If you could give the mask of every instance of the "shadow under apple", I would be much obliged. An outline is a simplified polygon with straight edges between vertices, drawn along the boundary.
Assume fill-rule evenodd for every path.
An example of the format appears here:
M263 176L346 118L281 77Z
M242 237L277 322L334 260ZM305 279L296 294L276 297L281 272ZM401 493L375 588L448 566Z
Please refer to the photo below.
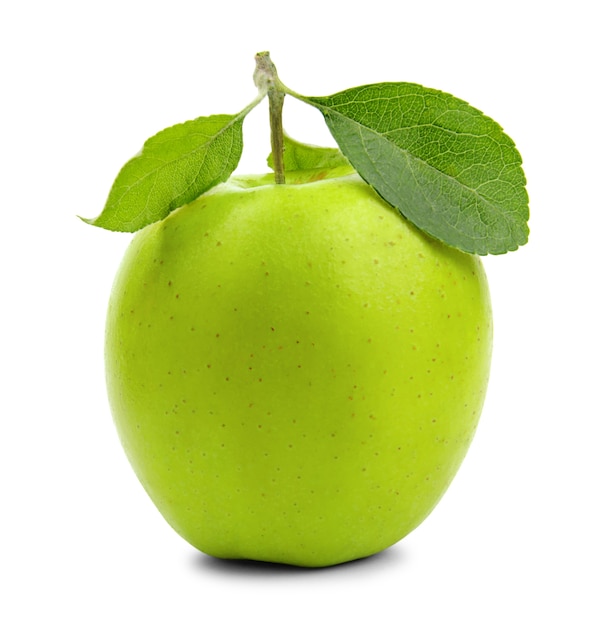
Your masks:
M329 575L338 572L356 572L374 570L382 570L400 565L404 561L408 561L408 556L401 546L394 545L376 554L363 558L326 567L302 567L286 564L240 559L222 559L210 556L201 552L196 552L192 560L193 568L198 571L233 577L261 577L265 578L280 577L291 577Z

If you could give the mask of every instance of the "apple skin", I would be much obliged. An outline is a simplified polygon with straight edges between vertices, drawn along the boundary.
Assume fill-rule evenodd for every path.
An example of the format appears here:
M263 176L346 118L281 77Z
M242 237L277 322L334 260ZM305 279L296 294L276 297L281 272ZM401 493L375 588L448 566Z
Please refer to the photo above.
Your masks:
M327 566L368 556L393 545L420 524L438 503L459 468L476 429L487 387L492 345L492 318L487 281L479 258L456 250L426 236L391 208L356 174L318 180L304 172L290 174L285 185L273 185L270 177L236 177L136 234L119 269L110 298L106 332L106 370L110 404L121 442L138 478L167 522L197 549L215 557L271 561L309 567Z

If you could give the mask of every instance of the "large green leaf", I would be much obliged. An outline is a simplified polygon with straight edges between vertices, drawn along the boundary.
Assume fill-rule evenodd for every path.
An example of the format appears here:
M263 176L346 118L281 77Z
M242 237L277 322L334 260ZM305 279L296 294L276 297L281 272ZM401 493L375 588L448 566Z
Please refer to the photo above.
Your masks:
M521 158L514 144L497 123L465 102L451 95L412 83L382 83L354 88L326 97L298 97L321 111L342 152L362 177L387 201L418 227L434 237L467 252L479 254L498 254L517 249L527 241L529 209Z

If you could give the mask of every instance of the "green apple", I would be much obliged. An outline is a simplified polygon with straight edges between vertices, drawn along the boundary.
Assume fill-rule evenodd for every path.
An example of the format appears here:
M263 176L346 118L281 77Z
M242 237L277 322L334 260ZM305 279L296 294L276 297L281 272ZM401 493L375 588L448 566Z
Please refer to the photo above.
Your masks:
M381 199L357 174L342 175L332 172L288 172L286 184L274 185L272 176L235 177L136 234L116 278L109 305L106 336L106 358L109 399L121 441L138 478L167 522L194 547L215 557L259 560L313 567L340 563L377 553L403 538L426 518L449 486L472 440L484 400L490 366L492 326L488 287L480 260L426 236Z

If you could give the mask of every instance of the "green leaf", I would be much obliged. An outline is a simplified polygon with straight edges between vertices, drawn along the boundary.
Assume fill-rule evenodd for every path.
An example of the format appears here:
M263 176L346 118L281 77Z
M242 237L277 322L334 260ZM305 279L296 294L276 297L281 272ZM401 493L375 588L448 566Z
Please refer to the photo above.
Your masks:
M295 140L286 134L284 134L284 163L285 171L292 171L318 169L330 169L349 165L348 161L338 148L319 147L314 145L301 143ZM270 154L267 160L268 165L271 169L275 169L274 166L273 154Z
M85 222L111 230L133 232L164 218L175 209L192 201L211 188L227 179L234 170L239 162L243 147L242 132L243 121L248 109L236 115L217 115L199 118L167 128L146 141L141 152L125 164L114 182L103 210L97 218Z
M517 249L528 240L528 200L521 158L514 144L497 123L465 102L451 95L412 83L383 83L354 88L326 97L294 96L320 109L341 150L361 176L386 200L423 231L452 246L473 254L498 254Z

